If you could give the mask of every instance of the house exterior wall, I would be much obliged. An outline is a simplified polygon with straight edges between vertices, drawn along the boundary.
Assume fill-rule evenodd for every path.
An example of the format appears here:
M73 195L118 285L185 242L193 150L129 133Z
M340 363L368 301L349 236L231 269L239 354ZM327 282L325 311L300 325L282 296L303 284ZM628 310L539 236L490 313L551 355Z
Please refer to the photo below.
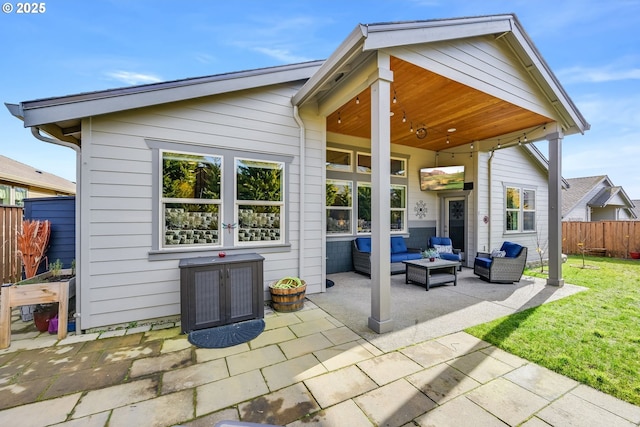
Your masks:
M544 258L547 259L548 245L548 179L545 172L534 164L532 160L522 147L513 147L494 151L493 156L490 152L478 153L477 159L478 181L477 251L490 252L494 249L499 249L504 241L510 241L528 247L528 260L532 262L540 260L535 248L540 247L544 250ZM536 193L536 232L506 232L506 202L505 198L506 186L512 186L530 189L534 189Z
M288 216L289 246L274 248L243 248L243 252L256 252L264 256L264 290L268 294L268 283L281 277L302 274L306 281L308 292L320 292L324 272L320 196L324 190L319 179L323 166L320 161L323 151L324 121L312 115L301 113L306 127L305 175L305 234L302 273L299 269L300 229L300 129L294 118L290 98L299 87L296 83L257 89L90 118L83 121L83 138L81 176L81 229L87 231L81 234L80 300L80 328L84 329L180 314L179 257L152 250L154 213L154 174L153 153L146 142L153 140L189 145L196 154L199 147L231 148L244 153L266 153L291 157L292 161L289 167ZM218 251L192 251L180 256L187 257L211 255Z

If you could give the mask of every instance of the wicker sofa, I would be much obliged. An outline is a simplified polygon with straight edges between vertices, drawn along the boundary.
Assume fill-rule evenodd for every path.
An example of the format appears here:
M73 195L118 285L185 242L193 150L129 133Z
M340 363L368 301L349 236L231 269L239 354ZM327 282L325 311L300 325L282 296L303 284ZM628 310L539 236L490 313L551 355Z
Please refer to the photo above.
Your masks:
M407 248L404 240L402 236L392 236L390 243L391 254L390 256L391 266L390 270L391 274L397 274L402 273L406 270L402 261L422 258L421 248ZM352 258L354 269L357 272L371 276L371 266L370 262L371 250L371 237L358 237L352 241Z
M493 283L509 283L518 282L523 274L527 258L527 248L516 243L508 242L505 241L499 251L493 254L479 252L476 257L474 263L474 273L483 279Z

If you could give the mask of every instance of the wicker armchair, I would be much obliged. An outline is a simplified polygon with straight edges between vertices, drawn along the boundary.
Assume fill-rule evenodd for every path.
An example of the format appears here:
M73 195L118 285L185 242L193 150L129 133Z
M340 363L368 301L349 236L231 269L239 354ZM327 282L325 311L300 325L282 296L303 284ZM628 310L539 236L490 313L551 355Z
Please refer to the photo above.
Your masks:
M527 258L527 248L515 243L508 242L504 242L500 250L505 253L503 257L492 256L492 254L479 252L474 261L474 273L483 279L493 283L509 283L518 282L523 274Z

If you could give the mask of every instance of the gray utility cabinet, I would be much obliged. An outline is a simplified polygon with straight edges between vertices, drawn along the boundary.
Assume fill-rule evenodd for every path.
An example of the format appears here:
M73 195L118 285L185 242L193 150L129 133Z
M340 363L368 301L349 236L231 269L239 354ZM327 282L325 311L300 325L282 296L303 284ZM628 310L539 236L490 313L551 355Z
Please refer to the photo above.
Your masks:
M263 262L264 258L257 254L240 254L223 257L202 257L183 259L179 263L181 278L181 327L183 333L237 322L252 319L264 317Z

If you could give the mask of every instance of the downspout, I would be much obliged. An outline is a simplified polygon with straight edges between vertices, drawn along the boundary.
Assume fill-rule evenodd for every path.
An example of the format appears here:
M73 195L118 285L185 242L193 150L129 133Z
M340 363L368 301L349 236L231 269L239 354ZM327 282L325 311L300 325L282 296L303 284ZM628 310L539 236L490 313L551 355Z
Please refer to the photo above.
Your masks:
M75 230L76 234L75 239L76 275L76 287L75 291L76 297L76 312L74 316L76 318L81 317L81 312L77 311L80 307L79 303L81 300L81 286L79 281L81 266L81 253L78 249L80 246L80 227L78 226L80 219L80 199L78 196L80 193L80 179L79 179L81 163L81 150L80 146L76 144L45 136L40 133L40 127L34 126L30 128L33 136L37 139L41 141L73 149L76 153L76 189L75 212L75 217L76 225ZM80 322L75 322L76 327L75 334L81 334Z
M299 153L300 160L299 161L300 166L299 167L300 172L299 175L299 250L298 273L298 277L302 278L304 274L304 253L305 231L305 165L306 143L306 137L305 139L306 130L303 122L299 115L298 107L297 105L293 105L294 118L299 126L299 136L300 140Z
M487 248L486 253L491 251L491 239L492 233L491 235L492 212L492 200L491 196L492 192L492 172L491 168L492 162L495 152L493 149L490 156L488 160L488 213L489 219L488 224L488 233Z

